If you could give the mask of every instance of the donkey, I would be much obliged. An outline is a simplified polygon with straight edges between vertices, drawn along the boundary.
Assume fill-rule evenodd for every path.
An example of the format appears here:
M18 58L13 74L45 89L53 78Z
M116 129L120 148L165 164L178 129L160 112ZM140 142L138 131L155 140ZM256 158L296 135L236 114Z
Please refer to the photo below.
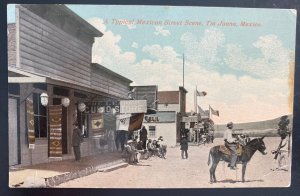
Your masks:
M254 154L257 150L263 154L264 155L268 154L265 152L266 148L263 140L265 136L261 138L257 138L252 140L244 146L243 145L240 155L238 152L238 156L237 163L243 164L242 165L242 182L245 182L245 173L247 164L251 159ZM210 149L209 154L208 161L208 165L210 165L210 156L212 160L212 164L209 171L210 171L210 183L214 183L217 182L215 175L215 171L218 165L219 161L223 160L224 161L229 163L231 159L231 157L230 153L228 153L224 152L224 146L218 145L220 146L215 146Z

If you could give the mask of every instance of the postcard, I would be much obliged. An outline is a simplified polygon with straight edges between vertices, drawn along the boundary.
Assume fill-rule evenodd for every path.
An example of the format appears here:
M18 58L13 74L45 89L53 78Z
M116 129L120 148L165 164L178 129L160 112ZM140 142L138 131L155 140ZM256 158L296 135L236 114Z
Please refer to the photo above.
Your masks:
M46 188L236 188L263 187L289 187L291 182L294 80L296 23L296 9L273 9L185 6L100 5L26 4L9 4L7 8L8 70L9 187Z

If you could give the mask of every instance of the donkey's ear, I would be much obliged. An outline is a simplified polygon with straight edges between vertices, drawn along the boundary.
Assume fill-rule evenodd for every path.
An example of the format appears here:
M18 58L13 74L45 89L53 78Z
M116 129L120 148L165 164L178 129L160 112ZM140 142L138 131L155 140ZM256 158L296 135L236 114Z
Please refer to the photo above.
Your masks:
M264 136L260 139L262 140L266 137Z

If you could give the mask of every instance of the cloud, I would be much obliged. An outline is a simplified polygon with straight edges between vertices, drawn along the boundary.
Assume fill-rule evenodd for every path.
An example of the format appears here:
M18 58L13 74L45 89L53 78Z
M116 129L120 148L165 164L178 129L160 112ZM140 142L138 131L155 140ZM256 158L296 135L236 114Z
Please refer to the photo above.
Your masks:
M160 45L156 44L152 45L148 45L144 47L143 47L142 51L146 53L158 61L165 63L170 63L175 65L179 63L178 60L179 54L177 54L173 47L168 46L162 47Z
M204 109L208 109L208 105L212 105L213 108L220 111L220 117L214 117L214 121L217 123L225 123L229 121L242 122L265 120L275 118L284 114L292 113L291 112L288 107L287 79L272 78L266 79L259 79L248 76L238 77L230 74L222 75L214 71L208 71L201 68L199 69L191 69L186 75L186 84L185 86L188 91L187 102L187 111L194 110L194 101L193 97L196 84L199 91L206 91L207 95L204 97L198 97L198 104Z
M139 46L137 42L133 42L131 46L131 47L135 48L139 48Z
M204 109L208 109L209 104L215 109L220 111L220 117L213 116L213 120L217 123L225 123L229 121L238 122L245 122L272 119L285 114L291 113L288 106L288 98L289 94L288 81L288 77L275 77L274 70L281 70L284 74L289 67L284 64L279 68L279 63L286 63L285 56L289 54L289 50L285 49L279 39L275 36L264 36L260 37L253 43L253 47L260 51L262 55L259 58L249 57L242 47L236 44L226 43L225 36L220 30L205 30L204 34L197 37L190 33L185 33L181 38L184 47L187 51L188 57L185 62L185 87L188 91L187 98L187 111L194 110L194 99L193 95L196 85L199 91L207 91L208 94L204 97L198 97L198 104ZM119 45L122 37L107 29L102 20L98 18L88 20L104 33L103 37L96 39L93 48L93 60L134 81L133 85L158 85L159 91L166 90L177 90L179 86L182 86L182 56L171 46L162 46L158 44L147 45L142 48L142 51L145 55L143 59L137 62L135 52L122 50ZM228 65L231 69L247 71L253 73L259 71L261 76L269 74L270 77L253 77L253 75L238 76L231 74L221 74L216 70L206 66L204 63L210 62L215 66L224 59L220 57L220 48L225 50L226 60L224 66ZM271 66L272 71L264 70L265 66ZM259 69L250 65L254 63L260 65ZM137 46L133 41L132 46Z
M107 28L102 19L97 18L93 18L88 20L88 22L94 26L103 33L103 36L99 38L95 38L95 41L93 45L92 56L92 62L101 64L118 73L126 73L129 66L136 62L136 54L133 52L127 51L123 51L119 45L120 40L122 39L120 35L116 35L111 31L107 30Z
M218 56L220 48L224 47L225 37L224 33L221 31L217 29L206 29L203 35L200 35L196 36L193 34L189 32L183 34L180 39L185 51L186 56L192 61L197 62L206 66L207 69L214 69L217 64L222 60Z
M225 63L232 69L245 71L250 74L255 76L262 77L267 77L269 78L274 77L287 78L289 71L289 65L291 57L291 51L283 47L282 43L276 35L268 35L259 37L257 41L253 43L253 47L257 49L260 53L262 57L255 58L248 55L244 52L242 47L240 45L232 44L228 44L226 47L226 56L224 59Z
M171 35L170 31L165 29L164 30L162 26L155 26L155 30L154 34L157 35L167 36Z

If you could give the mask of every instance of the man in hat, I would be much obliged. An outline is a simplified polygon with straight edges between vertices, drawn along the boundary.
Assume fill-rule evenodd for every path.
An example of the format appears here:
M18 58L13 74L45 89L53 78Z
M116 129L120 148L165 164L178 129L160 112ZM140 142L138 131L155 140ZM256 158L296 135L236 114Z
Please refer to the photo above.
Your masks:
M142 145L143 149L146 149L146 143L148 138L147 137L147 133L148 135L147 130L144 125L142 128L142 130L141 128L139 135L140 133L140 141L142 141Z
M188 149L188 141L187 136L182 136L180 142L180 147L181 145L180 151L181 149L181 156L183 160L185 158L188 159L188 151L187 153Z
M165 144L162 136L161 135L158 139L159 145L159 152L162 158L166 159L166 156L165 158L167 150L167 145Z
M237 153L236 150L236 140L233 136L233 130L232 132L233 127L233 123L232 122L228 122L230 123L227 123L227 130L225 130L224 135L225 146L227 146L231 152L231 160L229 165L230 167L230 169L235 170L236 168Z
M82 133L78 126L79 126L79 125L77 121L73 123L74 126L72 138L72 144L74 152L75 157L75 161L80 161L81 157L80 150L80 146L83 139L82 137Z

